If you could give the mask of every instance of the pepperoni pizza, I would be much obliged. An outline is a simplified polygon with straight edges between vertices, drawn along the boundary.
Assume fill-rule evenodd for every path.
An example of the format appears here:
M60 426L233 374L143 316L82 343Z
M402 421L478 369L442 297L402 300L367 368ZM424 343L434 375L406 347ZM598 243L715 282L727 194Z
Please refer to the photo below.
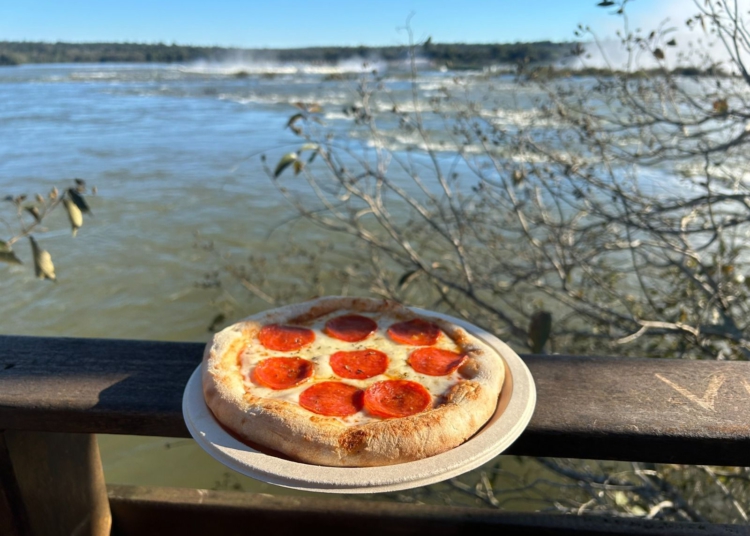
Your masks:
M252 316L216 334L206 347L203 366L203 389L206 403L221 424L243 440L274 450L297 461L330 466L375 466L396 464L432 456L458 446L477 432L494 413L504 378L504 363L491 347L453 323L417 314L393 301L361 298L327 297L276 309Z

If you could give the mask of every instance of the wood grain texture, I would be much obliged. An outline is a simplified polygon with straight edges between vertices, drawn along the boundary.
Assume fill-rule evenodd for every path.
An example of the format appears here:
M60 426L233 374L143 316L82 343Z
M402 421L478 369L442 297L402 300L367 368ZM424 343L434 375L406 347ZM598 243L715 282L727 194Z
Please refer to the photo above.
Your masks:
M719 535L750 535L750 527L688 523L671 523L596 516L572 516L507 513L489 509L413 505L346 499L275 496L237 492L166 488L148 488L125 486L109 486L109 494L113 515L113 536L178 535L185 536L267 534L276 536L309 534L325 534L388 535L427 534L434 536L459 535L533 535L537 536L632 535L702 536Z
M202 344L122 340L15 337L0 337L0 428L47 431L149 435L189 437L181 415L181 393L190 375L202 359Z
M5 433L0 429L0 535L7 536L27 536L31 535L31 529L18 482L13 468L13 464L8 447Z
M3 434L23 504L14 510L26 515L30 529L28 534L36 536L106 536L110 534L111 516L100 456L95 436L88 434L73 434L6 430Z
M750 363L566 356L522 356L533 374L539 395L536 410L528 429L510 449L513 454L719 465L750 466ZM204 344L121 340L42 338L0 336L0 428L65 432L85 432L188 437L181 413L181 397L188 378L201 359Z
M750 466L750 362L729 362L566 356L523 356L535 380L538 392L538 405L528 430L513 446L512 452L542 456L577 457L674 463Z

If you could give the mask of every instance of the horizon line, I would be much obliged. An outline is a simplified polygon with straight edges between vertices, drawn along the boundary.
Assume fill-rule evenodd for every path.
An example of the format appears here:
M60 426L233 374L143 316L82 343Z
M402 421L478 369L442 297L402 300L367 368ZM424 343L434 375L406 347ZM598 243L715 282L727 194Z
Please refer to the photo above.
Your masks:
M418 43L396 45L392 44L380 45L310 45L290 47L250 47L230 45L208 45L177 43L178 42L167 43L163 41L154 42L136 41L69 41L57 40L53 41L39 40L0 40L0 44L14 43L54 45L58 44L73 45L105 45L109 44L118 45L168 46L199 48L211 48L254 51L265 50L275 51L280 50L294 50L324 48L352 49L363 48L373 49L378 48L407 48L411 46L423 46L426 41ZM548 43L558 45L568 45L578 43L584 44L584 41L557 41L549 39L535 41L477 42L431 42L432 46L451 45L468 45L473 46L502 45L535 44Z

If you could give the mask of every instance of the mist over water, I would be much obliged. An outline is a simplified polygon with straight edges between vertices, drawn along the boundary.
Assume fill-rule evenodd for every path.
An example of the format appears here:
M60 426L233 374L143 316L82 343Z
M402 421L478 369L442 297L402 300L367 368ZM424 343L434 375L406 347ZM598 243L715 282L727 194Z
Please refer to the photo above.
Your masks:
M222 62L197 61L179 68L181 72L203 74L244 75L242 74L270 75L286 74L293 75L323 75L359 73L367 73L372 71L385 72L393 65L379 59L352 57L334 64L314 64L302 62L288 62L261 60L251 60L245 57L228 55Z

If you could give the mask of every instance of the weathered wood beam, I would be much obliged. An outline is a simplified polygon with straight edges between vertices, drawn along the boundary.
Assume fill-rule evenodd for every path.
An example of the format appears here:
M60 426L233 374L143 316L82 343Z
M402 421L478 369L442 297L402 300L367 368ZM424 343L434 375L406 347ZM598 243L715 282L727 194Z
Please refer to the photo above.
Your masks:
M8 527L8 533L26 536L106 536L110 534L111 517L98 446L94 435L6 430L0 434L0 462L4 467L0 471L0 485L7 500L10 516L3 512L0 504L0 527ZM0 534L7 534L3 529Z
M513 446L512 452L526 455L645 461L650 462L750 466L750 362L731 362L567 356L524 356L535 379L539 399L536 412L526 432Z
M659 535L674 536L750 535L750 527L688 523L672 523L597 516L571 516L498 512L492 509L485 509L403 504L346 499L276 496L237 492L168 488L149 488L125 486L109 486L109 494L113 517L113 535L119 536L164 535L179 534L183 536L270 534L276 536L308 534L355 534L359 536L425 534L436 536L459 535L487 535L582 536L600 534L611 536Z
M0 534L10 536L25 536L31 533L31 529L18 482L13 468L13 464L7 443L5 434L0 429Z
M750 363L570 356L523 356L534 377L538 392L537 408L529 426L509 452L517 454L639 461L749 466L750 458ZM0 336L0 429L173 436L188 436L181 414L181 398L187 379L201 360L203 345L196 343Z

